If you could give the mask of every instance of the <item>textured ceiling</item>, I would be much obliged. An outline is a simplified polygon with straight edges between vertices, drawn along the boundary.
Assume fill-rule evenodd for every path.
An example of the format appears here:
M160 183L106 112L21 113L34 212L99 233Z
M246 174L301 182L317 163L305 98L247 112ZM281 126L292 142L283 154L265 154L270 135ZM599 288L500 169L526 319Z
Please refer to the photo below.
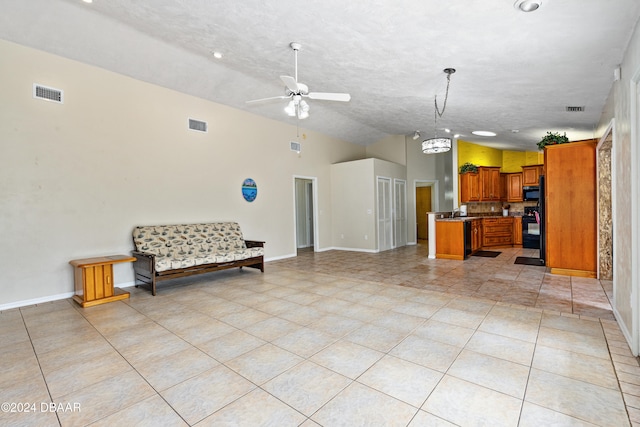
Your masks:
M430 138L434 133L434 95L442 108L446 83L445 67L458 69L453 73L446 112L438 122L438 128L450 128L464 140L498 148L535 151L537 141L548 131L566 132L571 140L593 137L618 66L640 15L639 0L544 0L541 9L531 13L517 12L511 0L378 0L347 2L340 0L309 1L289 0L95 0L91 5L78 0L2 0L0 38L97 66L132 77L282 121L296 123L283 112L286 101L247 105L246 100L282 95L284 91L279 75L293 75L293 54L288 45L292 40L303 44L299 56L299 80L317 92L349 92L353 98L347 103L310 100L311 114L300 126L366 146L388 135L411 134L417 129ZM472 130L490 130L499 134L493 138L473 137ZM565 112L565 106L584 106L584 113ZM213 59L212 50L224 53L222 60Z

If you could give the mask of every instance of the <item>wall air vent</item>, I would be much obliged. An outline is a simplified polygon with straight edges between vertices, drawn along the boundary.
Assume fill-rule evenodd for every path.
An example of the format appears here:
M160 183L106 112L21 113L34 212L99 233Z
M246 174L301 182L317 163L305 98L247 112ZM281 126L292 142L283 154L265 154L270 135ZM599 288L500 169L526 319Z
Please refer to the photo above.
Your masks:
M207 122L202 121L189 118L189 129L192 130L202 132L207 132Z
M300 153L301 151L301 144L298 142L291 141L290 144L290 150L295 152Z
M566 109L567 112L583 112L585 111L585 107L583 106L567 106Z
M63 103L63 92L62 90L44 86L36 83L33 83L33 97L39 99L59 103Z

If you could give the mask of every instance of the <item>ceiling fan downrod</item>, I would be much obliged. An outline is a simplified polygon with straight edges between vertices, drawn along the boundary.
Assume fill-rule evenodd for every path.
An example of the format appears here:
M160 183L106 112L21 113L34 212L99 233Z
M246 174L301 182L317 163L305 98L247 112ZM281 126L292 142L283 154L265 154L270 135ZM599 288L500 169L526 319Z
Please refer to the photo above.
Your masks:
M294 52L294 77L296 82L298 82L298 52L301 48L301 44L296 42L292 42L291 41L290 46Z

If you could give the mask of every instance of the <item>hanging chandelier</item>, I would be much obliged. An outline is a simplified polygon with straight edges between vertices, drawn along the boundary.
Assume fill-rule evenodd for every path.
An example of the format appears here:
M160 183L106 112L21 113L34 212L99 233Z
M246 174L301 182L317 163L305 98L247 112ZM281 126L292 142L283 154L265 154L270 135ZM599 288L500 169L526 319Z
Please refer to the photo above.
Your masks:
M437 135L437 118L442 116L445 112L448 96L451 75L457 71L452 68L446 68L443 70L447 75L447 84L444 103L442 111L439 110L437 102L437 94L434 98L434 138L427 139L422 142L422 151L426 154L434 154L446 152L451 149L451 138L439 138Z

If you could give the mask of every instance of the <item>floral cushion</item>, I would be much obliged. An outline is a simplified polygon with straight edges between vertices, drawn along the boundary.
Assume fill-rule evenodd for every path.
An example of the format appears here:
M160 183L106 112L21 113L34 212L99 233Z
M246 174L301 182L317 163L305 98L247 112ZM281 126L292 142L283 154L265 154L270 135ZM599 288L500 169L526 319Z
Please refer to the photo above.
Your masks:
M133 239L137 251L154 254L156 271L160 272L173 269L189 267L204 264L230 262L264 255L264 247L247 248L239 225L235 222L218 222L220 223L150 226L143 226L135 227L133 231Z

